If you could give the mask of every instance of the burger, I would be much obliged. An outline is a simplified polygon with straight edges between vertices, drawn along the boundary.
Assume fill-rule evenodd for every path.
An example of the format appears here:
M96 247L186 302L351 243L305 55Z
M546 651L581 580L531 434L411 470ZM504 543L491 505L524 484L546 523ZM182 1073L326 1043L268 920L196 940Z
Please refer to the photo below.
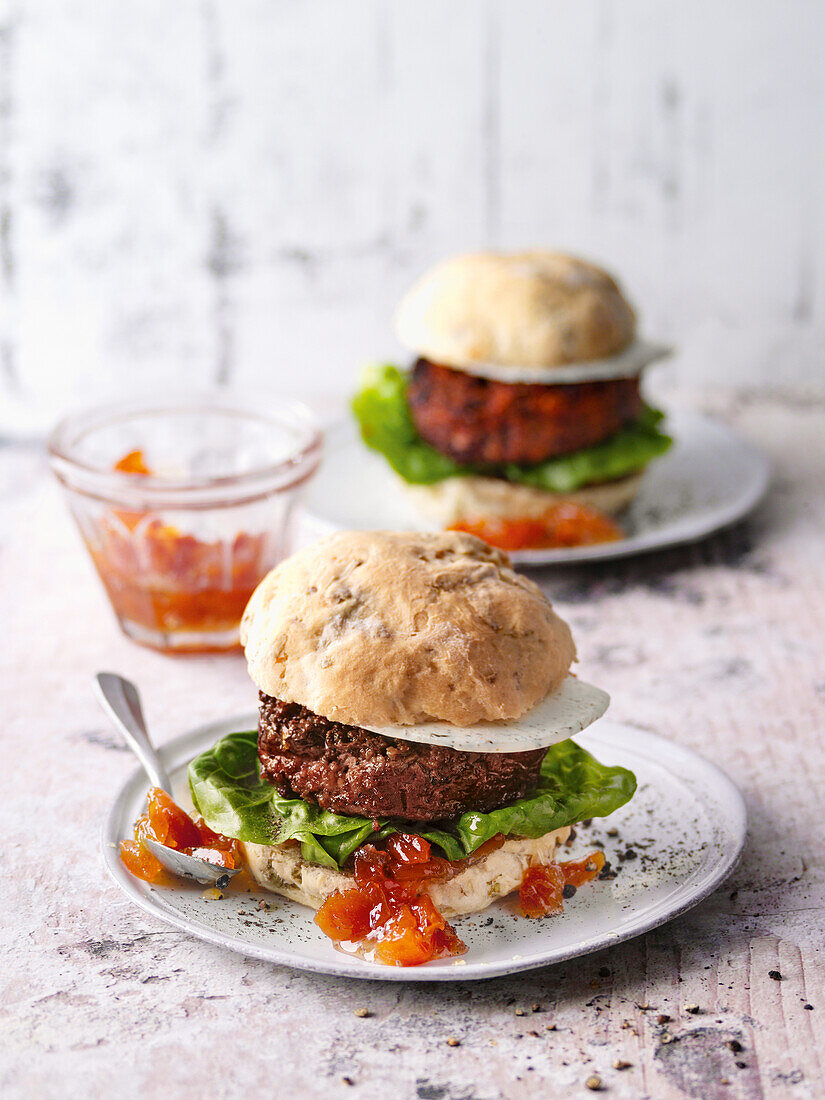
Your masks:
M260 583L243 617L242 637L251 677L260 691L258 728L228 735L190 764L190 788L195 808L211 830L241 842L247 867L258 885L317 910L316 922L339 946L378 962L410 966L465 949L449 919L477 912L515 890L528 917L561 911L563 898L604 871L604 854L596 850L578 861L558 859L575 823L611 813L632 797L636 783L630 771L602 765L570 738L603 714L609 697L569 673L576 654L570 630L534 583L514 572L505 554L466 533L345 532L323 539L281 563Z
M641 371L669 350L636 337L636 315L614 279L605 271L581 259L555 252L532 251L512 254L480 253L450 258L423 276L404 297L396 317L397 336L416 358L408 371L386 364L366 369L352 406L365 444L384 455L423 516L441 526L478 532L497 545L511 549L605 541L623 535L613 520L636 496L645 467L672 444L661 428L663 414L645 403L640 390Z

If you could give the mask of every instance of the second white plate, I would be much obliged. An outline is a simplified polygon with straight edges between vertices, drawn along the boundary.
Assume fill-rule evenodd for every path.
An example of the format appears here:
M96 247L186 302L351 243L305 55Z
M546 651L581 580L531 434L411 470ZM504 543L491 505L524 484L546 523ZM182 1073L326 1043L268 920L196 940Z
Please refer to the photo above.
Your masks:
M228 893L223 900L205 900L202 887L184 884L177 888L154 887L131 876L120 861L116 842L131 835L134 821L142 810L148 783L144 774L136 771L117 795L102 831L102 851L107 868L126 895L149 914L200 939L237 953L304 970L363 979L424 982L479 979L531 969L602 949L650 930L699 903L725 879L738 859L745 838L746 812L740 793L723 772L693 752L652 733L603 720L575 739L603 762L631 767L638 779L638 791L630 803L605 820L583 830L564 858L577 859L599 845L618 872L615 879L588 884L566 903L563 915L531 921L516 914L508 901L496 903L483 912L455 921L456 930L469 947L466 955L409 969L371 964L338 951L313 922L312 910L269 893ZM172 776L177 798L186 805L186 766L192 757L232 730L255 728L256 714L204 726L169 743L160 754ZM272 908L258 910L258 900L266 900ZM607 836L607 828L618 828L619 836Z
M628 536L622 541L577 548L518 551L511 555L515 561L527 565L565 564L591 560L618 558L697 540L744 517L756 506L767 488L769 477L768 461L728 427L694 412L681 410L669 414L664 428L674 437L673 449L648 467L639 495L621 519ZM325 459L305 498L308 539L340 529L435 530L434 526L422 518L409 502L383 457L366 449L352 423L341 423L329 433Z

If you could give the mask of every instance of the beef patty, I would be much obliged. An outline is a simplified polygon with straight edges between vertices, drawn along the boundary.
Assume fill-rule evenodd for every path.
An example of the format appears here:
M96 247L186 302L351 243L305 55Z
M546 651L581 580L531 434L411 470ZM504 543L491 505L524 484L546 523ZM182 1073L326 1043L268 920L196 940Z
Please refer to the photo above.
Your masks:
M408 400L413 420L422 438L442 453L465 465L496 467L510 463L528 466L602 442L640 414L642 406L638 378L556 385L508 383L482 378L421 359L416 361L408 391Z
M389 738L363 729L330 721L299 705L285 702L260 692L258 753L264 774L284 796L304 798L337 813L427 822L457 815L467 809L489 812L527 794L537 783L545 748L517 753L477 753Z

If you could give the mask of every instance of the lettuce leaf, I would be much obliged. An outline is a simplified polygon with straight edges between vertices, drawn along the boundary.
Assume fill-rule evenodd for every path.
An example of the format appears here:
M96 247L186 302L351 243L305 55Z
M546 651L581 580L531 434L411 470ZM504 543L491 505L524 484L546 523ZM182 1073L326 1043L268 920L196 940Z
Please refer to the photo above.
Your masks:
M226 836L261 844L274 844L281 826L280 819L273 805L274 788L261 778L258 767L256 730L228 734L190 762L188 773L190 791L195 806L213 830Z
M400 828L417 833L439 848L448 859L464 858L497 833L534 838L590 817L605 817L626 803L635 793L636 781L632 773L624 768L604 766L571 739L549 748L542 763L540 782L531 794L489 814L470 810L435 827L422 827L333 813L297 798L284 798L259 774L256 731L245 731L226 735L214 747L195 758L189 766L190 789L195 807L213 830L252 843L271 844L295 838L301 842L304 859L331 867L340 867L364 841L381 839Z
M363 440L371 448L383 454L396 473L412 484L432 484L449 477L475 474L500 475L510 481L554 492L571 492L585 485L614 480L643 469L650 461L668 450L673 441L658 428L665 414L646 405L638 418L602 443L529 467L508 464L499 470L461 465L436 450L420 438L413 422L406 397L409 375L389 363L367 367L362 376L360 390L352 400L352 409L358 421Z
M629 475L642 469L653 459L666 452L672 444L672 439L659 430L658 426L664 418L664 413L645 404L638 418L601 443L569 454L548 460L534 467L504 466L504 475L508 480L544 490L563 493L573 491L585 485L615 480Z
M383 454L395 472L412 484L430 484L449 477L475 472L458 464L432 447L421 439L413 422L406 396L409 375L390 364L367 366L362 373L360 390L352 400L352 409L359 423L363 440L371 448Z

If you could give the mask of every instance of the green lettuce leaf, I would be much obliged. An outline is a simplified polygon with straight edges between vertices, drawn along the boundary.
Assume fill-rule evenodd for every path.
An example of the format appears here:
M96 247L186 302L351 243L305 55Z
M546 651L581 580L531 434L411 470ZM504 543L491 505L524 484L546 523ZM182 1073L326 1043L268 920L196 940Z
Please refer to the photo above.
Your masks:
M548 460L534 467L522 467L510 464L504 467L504 475L508 480L544 490L562 493L573 491L585 485L615 480L629 475L642 469L653 459L668 451L673 440L657 428L664 417L662 412L645 405L637 419L601 443L569 454Z
M602 443L529 467L510 464L499 470L462 465L443 455L421 439L412 420L406 396L409 374L389 364L366 367L362 377L360 390L352 400L352 409L358 421L363 440L371 448L383 454L396 473L412 484L432 484L449 477L483 473L500 475L511 481L554 492L569 493L585 485L615 480L640 470L672 445L672 440L658 428L665 414L646 405L638 418Z
M636 778L625 768L604 766L570 739L549 748L542 763L540 782L530 796L487 814L471 810L438 825L419 828L390 821L336 814L297 798L284 798L258 772L256 731L227 734L211 749L196 757L189 766L189 781L194 805L210 827L226 835L259 844L271 844L293 839L301 841L303 858L329 867L340 867L363 842L382 838L401 828L426 838L452 860L463 858L498 833L532 838L591 817L605 817L630 800L636 790Z
M260 777L258 765L256 731L244 731L227 735L191 761L188 771L189 786L194 805L213 830L226 836L261 844L275 844L282 823L273 805L274 788Z
M391 364L367 366L362 373L360 390L352 400L352 409L359 423L363 440L371 448L383 454L393 469L408 482L416 484L429 484L451 477L474 472L440 453L421 439L413 422L406 397L409 376Z

